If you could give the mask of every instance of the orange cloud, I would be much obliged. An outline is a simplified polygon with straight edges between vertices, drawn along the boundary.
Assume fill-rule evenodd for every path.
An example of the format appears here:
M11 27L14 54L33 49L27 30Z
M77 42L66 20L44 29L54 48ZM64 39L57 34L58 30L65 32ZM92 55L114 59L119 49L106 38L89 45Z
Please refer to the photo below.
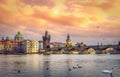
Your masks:
M96 7L101 8L105 10L112 8L112 6L113 6L115 1L113 0L99 0L101 1L97 0L66 0L65 3L68 8L75 8L88 7Z
M82 40L86 39L86 41L94 39L93 41L100 38L110 39L111 38L118 41L119 37L120 38L119 34L120 32L119 27L120 29L120 22L119 24L120 17L119 13L120 13L119 9L119 4L118 0L99 0L101 1L95 0L86 0L89 2L85 2L85 0L65 0L59 1L59 2L51 0L31 0L33 1L27 0L0 0L0 37L6 34L8 34L12 36L10 37L14 36L17 31L22 31L23 35L27 38L41 40L42 36L43 35L45 30L48 30L52 36L52 40L56 40L56 41L60 40L65 41L67 32L68 33L70 33L72 40L74 40L76 42L82 39ZM12 32L5 32L9 30ZM41 3L38 1L42 1ZM67 12L66 10L67 8Z
M48 22L50 22L63 25L71 25L69 26L74 25L72 26L77 25L75 26L79 25L79 24L84 22L84 18L75 16L76 15L71 15L59 14L57 15L50 11L50 10L45 11L41 11L35 10L37 11L34 11L33 17L40 19L42 19Z

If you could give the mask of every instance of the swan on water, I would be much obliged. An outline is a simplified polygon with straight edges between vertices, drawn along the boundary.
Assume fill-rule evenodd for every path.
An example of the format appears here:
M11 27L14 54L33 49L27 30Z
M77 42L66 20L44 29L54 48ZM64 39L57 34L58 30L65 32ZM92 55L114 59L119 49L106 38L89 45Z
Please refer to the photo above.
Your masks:
M107 74L111 74L112 72L112 70L102 70L102 73Z
M108 74L111 76L109 77L113 77L112 73L112 69L114 68L112 68L109 70L104 69L106 70L102 70L102 73L107 74Z

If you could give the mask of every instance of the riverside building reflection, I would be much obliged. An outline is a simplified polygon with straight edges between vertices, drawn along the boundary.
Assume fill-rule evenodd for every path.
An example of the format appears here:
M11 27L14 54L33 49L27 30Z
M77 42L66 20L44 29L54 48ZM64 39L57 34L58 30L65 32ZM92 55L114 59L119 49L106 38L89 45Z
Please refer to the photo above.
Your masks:
M113 72L113 76L118 77L120 76L120 72L119 74L120 69L118 68L120 68L119 63L120 65L120 56L118 55L64 55L66 54L58 55L46 55L32 54L30 55L0 55L0 77L98 77L96 76L102 77L106 77L107 75L102 74L102 71L104 68L108 69L106 68L114 67ZM81 66L83 68L77 68L77 65ZM22 71L20 72L22 73L18 73L18 70ZM71 68L71 71L69 71L69 68ZM72 67L76 67L75 69Z

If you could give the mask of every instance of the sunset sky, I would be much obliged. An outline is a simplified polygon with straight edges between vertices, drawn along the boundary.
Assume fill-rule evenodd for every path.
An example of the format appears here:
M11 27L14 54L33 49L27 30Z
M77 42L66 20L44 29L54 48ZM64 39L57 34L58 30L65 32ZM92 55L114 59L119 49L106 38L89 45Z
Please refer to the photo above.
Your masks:
M99 41L99 43L108 44L117 44L120 39L120 0L0 0L0 40L3 35L4 37L8 36L12 39L13 39L15 35L19 30L23 35L25 39L27 39L42 40L42 36L43 36L45 31L47 30L51 36L51 41L64 42L66 41L66 37L67 33L69 33L71 37L72 42L74 43L81 42L81 41L87 44L97 44Z

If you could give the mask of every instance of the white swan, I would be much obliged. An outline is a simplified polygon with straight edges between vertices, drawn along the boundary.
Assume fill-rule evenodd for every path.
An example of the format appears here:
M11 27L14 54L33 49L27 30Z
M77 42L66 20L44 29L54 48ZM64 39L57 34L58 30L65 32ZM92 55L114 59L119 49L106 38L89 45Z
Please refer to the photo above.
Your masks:
M102 70L102 73L107 74L108 74L112 77L113 77L112 73L112 69L114 68L109 69L111 70Z
M112 72L112 70L102 70L102 73L107 74L111 74Z

